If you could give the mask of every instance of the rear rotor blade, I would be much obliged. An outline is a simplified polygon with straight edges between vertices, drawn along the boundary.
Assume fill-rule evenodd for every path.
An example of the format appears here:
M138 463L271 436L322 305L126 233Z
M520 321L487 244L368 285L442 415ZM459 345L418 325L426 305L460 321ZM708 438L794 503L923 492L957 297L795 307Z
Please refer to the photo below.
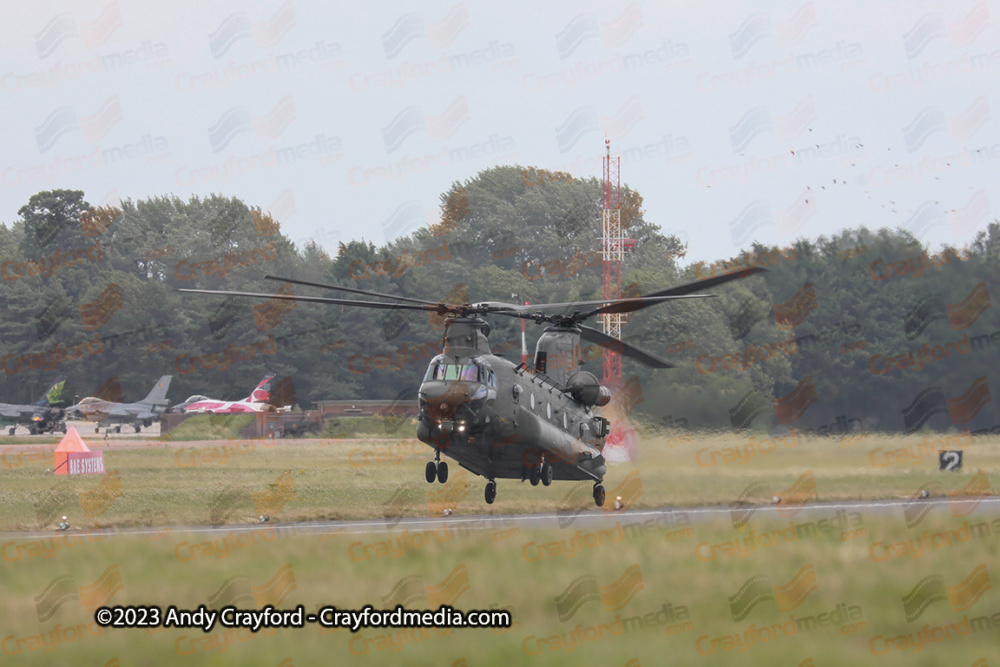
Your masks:
M493 302L486 302L502 308L494 312L532 319L540 315L543 310L563 309L571 307L601 305L602 308L588 313L584 316L574 315L574 319L581 320L594 314L611 312L620 313L628 312L666 301L678 299L710 297L714 295L680 295L678 296L649 296L628 298L595 300L555 303L532 304L523 306Z
M180 292L215 295L247 297L269 299L273 299L341 305L356 306L377 309L397 309L413 310L443 314L451 312L458 307L445 304L427 305L393 304L381 302L364 301L295 295L275 294L229 291L190 289L176 289Z
M581 338L649 366L656 368L675 368L673 364L649 352L623 342L595 329L582 325L577 325L581 332Z
M264 279L287 282L291 283L358 294L369 296L374 296L408 302L429 305L437 305L438 302L429 301L396 295L387 294L373 291L369 291L353 288L343 287L288 278L284 278L265 274Z

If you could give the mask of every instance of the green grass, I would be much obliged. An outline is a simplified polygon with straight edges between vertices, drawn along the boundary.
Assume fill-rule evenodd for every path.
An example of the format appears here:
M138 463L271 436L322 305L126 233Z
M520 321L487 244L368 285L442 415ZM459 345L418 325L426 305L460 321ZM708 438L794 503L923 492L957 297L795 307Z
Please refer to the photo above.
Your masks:
M501 479L497 505L486 506L480 480L454 466L447 486L422 481L430 450L412 439L236 440L189 446L142 440L105 451L107 475L53 479L50 457L4 452L1 471L2 530L49 528L65 513L74 527L148 525L157 529L150 536L120 535L98 540L65 535L39 540L7 539L0 544L4 573L4 662L23 640L17 659L30 664L176 664L179 660L205 664L380 664L624 664L637 657L643 665L800 664L970 665L995 653L997 629L932 643L923 650L874 655L893 637L1000 612L1000 593L990 587L965 610L944 599L932 602L918 619L907 623L902 600L926 577L935 576L954 590L984 563L995 581L1000 525L992 515L953 516L947 507L936 508L910 528L899 506L845 515L847 530L834 521L836 510L754 514L738 529L728 505L743 495L748 502L766 502L773 493L788 502L856 498L912 498L922 486L937 495L998 483L1000 438L946 444L913 437L822 438L774 444L730 435L685 437L666 433L639 438L636 462L610 466L606 481L609 499L621 494L634 512L644 507L720 505L722 513L648 525L626 511L596 531L575 520L561 529L531 530L505 525L478 530L450 529L446 519L414 534L395 524L398 516L439 516L446 506L459 514L498 514L563 510L564 521L592 506L589 483L557 483L547 487ZM243 607L277 600L263 587L283 571L296 581L278 606L380 607L399 581L416 575L429 594L448 580L469 582L453 604L458 609L510 608L517 626L509 631L321 631L318 627L253 634L215 629L208 637L197 630L117 630L65 641L50 652L28 650L32 638L87 623L92 616L73 595L49 618L40 621L36 601L58 576L72 576L70 591L84 589L117 564L123 587L110 601L115 604L173 604L190 609L204 603L230 579L258 596ZM751 577L766 576L771 590L789 583L805 566L812 566L817 586L796 607L783 610L767 598L737 622L729 600ZM636 565L643 585L619 610L613 597L585 602L573 617L561 622L555 600L580 576L608 588ZM725 637L828 614L842 605L857 617L750 646L745 652L720 650ZM356 535L282 534L279 523L319 518L372 519L393 530ZM260 511L270 514L275 525L259 533L186 533L170 526L213 523L254 524ZM599 628L662 611L665 604L683 619L601 637ZM926 536L944 535L945 541L920 555L880 559L885 546ZM943 444L965 448L965 471L938 473L936 451ZM585 640L574 650L555 650L578 630ZM967 523L976 527L965 539L945 539ZM429 605L418 595L409 607ZM757 455L737 459L736 450Z
M252 414L234 414L232 415L197 415L189 417L175 428L161 438L176 441L207 440L231 440L240 438L242 431L254 422L256 417Z
M549 487L533 487L518 480L499 480L499 500L491 509L482 498L484 481L452 463L448 485L427 485L422 470L432 451L412 438L369 438L359 439L287 440L226 440L188 445L151 440L133 440L134 446L105 449L106 476L52 477L52 457L38 452L0 451L2 473L0 531L52 527L66 514L74 526L170 525L244 523L265 512L280 521L380 518L386 516L437 516L447 507L460 514L490 512L550 512L562 508L593 508L589 482L557 482ZM610 466L605 482L609 500L621 495L630 507L725 505L742 498L749 502L767 501L774 495L801 501L848 499L910 498L926 487L934 495L967 491L983 494L1000 469L1000 437L946 442L920 436L853 439L820 438L778 441L729 435L693 436L663 434L640 437L635 461ZM959 473L938 472L937 451L941 446L965 448L965 469Z
M58 645L52 652L25 651L17 656L33 664L103 664L117 657L122 664L176 664L181 660L205 664L278 664L291 657L293 664L464 664L623 664L637 657L643 665L692 665L751 664L755 665L844 664L970 665L996 651L996 629L929 644L923 651L885 651L885 639L1000 612L1000 593L989 588L966 609L955 609L949 600L936 600L915 620L907 623L902 599L926 577L936 575L952 588L968 578L978 564L986 564L994 578L998 551L996 535L934 549L920 558L898 558L879 563L871 558L871 544L917 538L926 530L937 533L981 520L954 517L936 509L914 529L907 528L901 514L864 514L853 520L865 528L848 535L833 531L757 547L744 557L704 558L713 546L803 524L804 517L777 518L754 515L746 527L734 529L728 515L664 528L642 527L626 513L617 516L623 530L588 531L577 524L541 532L508 527L473 531L450 530L446 521L426 532L359 536L258 533L253 536L191 534L166 530L150 536L116 536L102 540L54 538L46 555L28 556L26 542L3 543L6 576L3 618L6 660L21 639L89 623L92 614L74 597L40 622L36 600L56 576L69 575L77 588L92 584L117 564L122 586L109 601L113 604L154 604L193 608L206 603L233 577L247 577L230 584L257 596L240 604L246 608L277 601L279 607L385 608L395 586L407 577L418 577L410 608L425 608L451 595L453 606L461 610L501 608L511 610L516 626L506 632L469 628L448 633L378 629L323 631L315 626L252 635L216 628L208 637L198 630L114 630ZM804 587L797 604L767 597L735 621L730 600L751 577L766 576L768 591L787 584L807 566L815 576L815 588ZM556 600L580 577L594 577L598 586L610 587L633 567L633 598L605 590L602 598L585 601L571 617L561 621ZM725 639L779 623L789 632L740 650L723 651ZM285 596L264 586L283 572L287 586ZM554 555L558 546L574 542L583 545L572 557ZM851 617L828 620L839 604ZM577 647L567 646L576 631L583 638Z

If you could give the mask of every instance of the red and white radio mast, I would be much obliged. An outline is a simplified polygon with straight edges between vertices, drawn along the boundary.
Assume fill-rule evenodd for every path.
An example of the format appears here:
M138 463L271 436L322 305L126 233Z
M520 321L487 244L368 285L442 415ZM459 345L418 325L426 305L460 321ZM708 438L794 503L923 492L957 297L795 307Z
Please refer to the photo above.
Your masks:
M620 178L620 157L612 158L610 154L610 140L605 140L606 152L603 163L602 194L602 230L603 298L609 301L621 298L621 267L625 246L624 232L621 223ZM621 385L621 357L617 352L604 348L603 353L603 384L613 389ZM604 333L619 340L624 319L622 314L603 314L602 319Z

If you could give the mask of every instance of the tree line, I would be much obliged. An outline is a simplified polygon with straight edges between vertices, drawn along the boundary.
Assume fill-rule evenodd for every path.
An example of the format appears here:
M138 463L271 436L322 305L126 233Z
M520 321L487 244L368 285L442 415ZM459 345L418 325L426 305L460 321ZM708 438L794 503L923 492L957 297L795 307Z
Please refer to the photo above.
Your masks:
M441 194L441 221L382 245L361 239L341 244L333 257L313 242L297 248L266 212L232 197L153 197L110 207L92 207L79 190L52 190L32 196L11 225L0 225L0 402L33 402L58 374L67 377L66 394L139 400L161 374L174 374L170 397L175 404L196 393L224 399L243 398L266 372L292 378L296 403L306 409L325 399L414 399L424 368L440 347L443 317L407 310L375 310L287 301L181 294L177 287L350 297L264 279L266 274L431 300L559 302L602 298L600 182L534 168L506 166L489 169ZM623 338L671 361L676 368L655 370L624 360L623 380L637 379L636 417L671 428L841 431L848 427L891 432L956 429L989 430L1000 422L990 391L997 389L1000 322L992 305L1000 279L1000 224L993 222L967 246L931 251L908 231L860 227L779 247L757 244L737 257L685 264L685 245L645 217L641 194L624 187L621 219L633 244L622 265L622 290L628 297L759 265L768 272L714 289L715 298L666 303L633 314L623 328ZM521 323L513 318L493 317L491 343L509 358L519 362ZM584 344L585 367L600 375L602 351ZM542 327L527 323L529 349Z

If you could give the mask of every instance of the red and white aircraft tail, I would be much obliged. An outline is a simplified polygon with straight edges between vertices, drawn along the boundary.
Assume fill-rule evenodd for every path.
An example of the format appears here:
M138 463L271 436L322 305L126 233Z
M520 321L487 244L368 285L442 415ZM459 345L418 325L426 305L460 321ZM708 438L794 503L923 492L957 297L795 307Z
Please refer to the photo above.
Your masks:
M222 414L257 412L280 410L283 406L276 406L269 402L275 382L275 375L269 374L262 379L247 398L237 401L220 401L209 399L205 397L193 397L177 407L184 412Z

